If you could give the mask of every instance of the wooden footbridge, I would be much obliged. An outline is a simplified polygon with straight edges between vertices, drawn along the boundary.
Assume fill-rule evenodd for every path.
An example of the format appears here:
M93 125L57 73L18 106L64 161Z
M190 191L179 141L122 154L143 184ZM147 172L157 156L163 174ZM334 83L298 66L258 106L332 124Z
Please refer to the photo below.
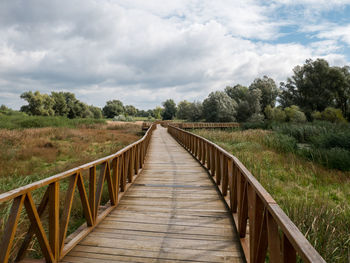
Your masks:
M143 138L113 155L0 195L0 203L12 202L11 213L3 230L0 251L0 262L23 261L32 238L36 236L44 258L48 262L228 262L295 262L299 259L305 262L325 262L262 186L236 158L208 140L176 127L169 126L168 128L152 125ZM86 223L73 233L67 237L67 230L74 198L80 198ZM17 247L13 246L18 222L25 211L30 223L27 233ZM33 196L38 189L43 189L44 193L36 205ZM108 201L102 205L102 193L105 185L108 191ZM61 186L66 182L65 196L60 196Z

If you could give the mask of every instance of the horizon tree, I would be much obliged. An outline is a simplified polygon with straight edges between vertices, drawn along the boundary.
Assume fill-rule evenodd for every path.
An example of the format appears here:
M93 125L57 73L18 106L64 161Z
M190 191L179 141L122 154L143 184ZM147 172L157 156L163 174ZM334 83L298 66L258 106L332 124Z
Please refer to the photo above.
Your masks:
M162 119L165 120L172 120L176 115L177 110L176 105L176 104L173 99L169 99L165 101L162 104L164 108L163 112L162 113Z

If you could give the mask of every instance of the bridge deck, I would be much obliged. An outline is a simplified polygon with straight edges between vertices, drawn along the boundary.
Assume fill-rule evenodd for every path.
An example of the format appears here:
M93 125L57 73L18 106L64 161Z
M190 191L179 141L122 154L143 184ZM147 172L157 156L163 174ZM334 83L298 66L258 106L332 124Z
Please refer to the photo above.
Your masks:
M232 225L230 214L216 190L206 171L168 134L166 130L158 125L152 137L144 169L141 174L123 197L117 208L84 239L64 258L62 262L203 262L243 262L243 256L237 235Z

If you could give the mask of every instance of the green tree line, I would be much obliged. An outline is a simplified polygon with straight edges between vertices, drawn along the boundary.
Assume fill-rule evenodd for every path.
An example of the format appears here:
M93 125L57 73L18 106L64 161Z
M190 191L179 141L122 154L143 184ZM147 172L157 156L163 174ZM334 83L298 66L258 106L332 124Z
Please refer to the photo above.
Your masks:
M28 104L21 107L21 111L30 115L49 116L65 116L69 118L113 118L123 120L129 116L145 117L150 118L168 120L176 118L188 121L229 122L233 121L244 122L256 122L266 119L278 121L303 122L309 120L323 120L343 122L350 119L350 67L346 66L340 67L332 66L324 59L313 60L309 59L301 66L296 66L293 70L293 75L278 86L273 79L267 76L256 78L248 87L239 84L228 86L222 91L211 92L203 102L199 101L190 102L186 100L180 101L177 106L173 99L164 100L162 107L148 110L140 110L131 105L124 105L122 101L116 99L108 101L102 109L79 101L72 92L54 92L50 94L42 94L38 91L34 92L24 92L21 96Z
M164 109L163 119L171 119L175 117L190 121L227 122L231 121L246 122L255 122L267 119L275 121L304 122L308 120L325 120L335 122L345 122L350 120L350 67L346 66L342 67L331 67L327 61L323 59L312 60L308 59L303 66L296 66L293 70L293 75L290 77L278 87L273 79L266 76L262 78L256 78L248 87L237 84L233 86L227 86L224 91L217 91L210 93L206 99L202 102L197 101L193 102L183 101L179 102L177 106L174 101L170 99L163 103Z

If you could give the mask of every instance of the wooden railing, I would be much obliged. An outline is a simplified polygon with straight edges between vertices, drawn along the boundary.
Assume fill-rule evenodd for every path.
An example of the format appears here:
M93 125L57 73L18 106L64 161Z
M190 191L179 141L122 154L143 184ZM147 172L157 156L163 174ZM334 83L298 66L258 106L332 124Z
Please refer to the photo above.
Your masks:
M0 205L6 202L12 202L10 214L4 229L0 246L0 263L8 262L10 255L12 260L19 261L23 259L34 234L36 235L41 251L47 262L57 262L61 259L83 238L113 210L122 196L131 184L142 168L152 132L157 127L153 124L143 137L143 138L124 148L116 153L70 170L13 190L0 195ZM66 236L76 188L79 194L86 223L68 238ZM30 226L19 249L13 251L12 247L18 223L22 213L23 204L30 222ZM45 193L37 207L33 199L33 191L41 188ZM102 194L105 183L107 183L109 201L102 208L101 204ZM68 180L64 201L60 199L60 182ZM47 207L49 216L42 216ZM84 181L85 174L88 178L88 183ZM63 209L59 206L63 203ZM100 175L96 176L98 170Z
M173 126L168 126L168 132L186 149L206 168L215 181L232 213L235 223L246 258L248 262L264 262L268 256L269 262L296 262L298 256L305 262L325 262L324 260L313 247L265 189L238 159L217 145L195 134L185 131Z
M175 125L174 125L171 123L170 125L183 129L189 129L206 128L234 128L239 127L239 123L229 122L215 123L197 122L188 123L184 122L185 123L175 123Z
M164 127L168 127L168 125L169 125L183 129L188 129L207 128L234 128L239 127L239 123L233 122L210 122L212 123L206 122L183 122L163 121L157 121L154 123L160 124ZM143 122L142 127L143 130L147 130L152 124L152 122Z

